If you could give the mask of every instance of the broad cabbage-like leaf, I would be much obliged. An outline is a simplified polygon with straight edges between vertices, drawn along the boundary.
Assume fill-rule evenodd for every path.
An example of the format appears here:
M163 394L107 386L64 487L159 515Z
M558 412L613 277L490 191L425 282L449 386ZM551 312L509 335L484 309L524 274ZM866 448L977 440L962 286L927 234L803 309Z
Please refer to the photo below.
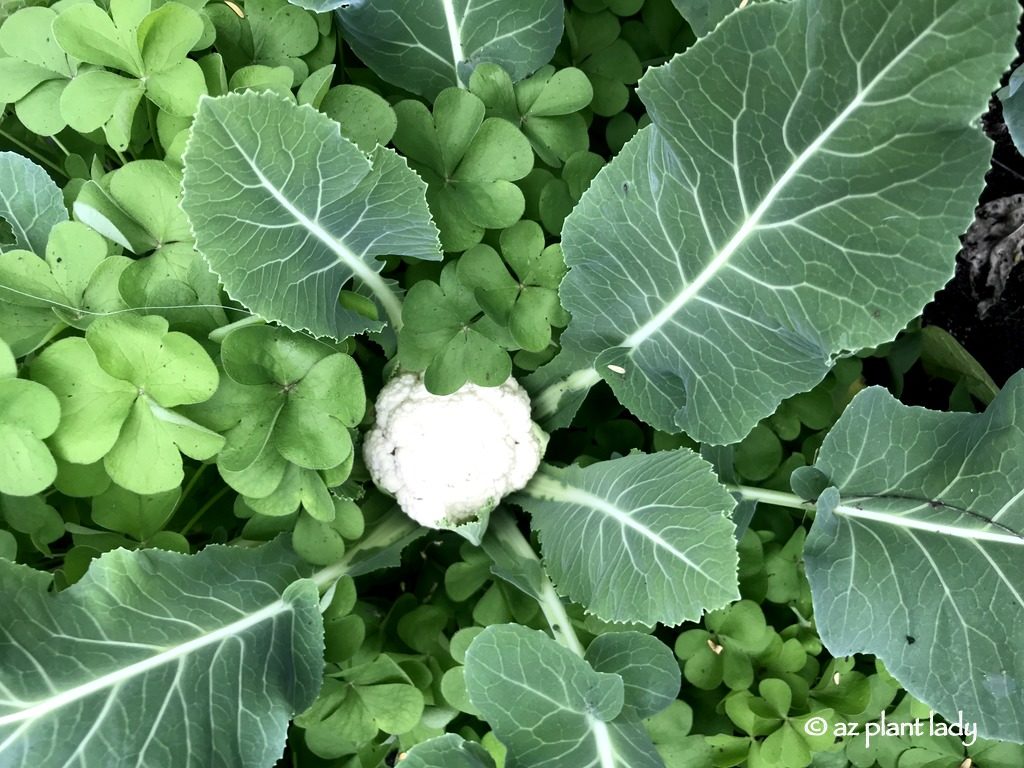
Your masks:
M561 471L546 466L514 500L532 514L533 527L538 531L546 565L559 591L607 621L675 624L699 618L703 610L714 610L739 597L734 526L728 515L735 503L717 480L710 466L689 449L648 455L634 454L581 468L574 466Z
M230 295L261 316L291 328L340 339L368 329L379 330L384 324L345 307L337 301L342 287L354 276L370 291L397 325L401 315L400 302L392 287L379 274L383 264L377 257L395 255L434 260L441 259L437 232L427 207L424 183L395 152L379 146L367 155L340 134L339 124L309 106L300 106L272 92L250 92L202 99L185 154L183 207L192 223L198 250L204 255Z
M681 673L679 665L671 650L656 637L632 631L619 631L599 635L587 646L585 658L596 671L616 674L623 679L624 687L623 715L639 720L654 716L669 707L678 695L681 683Z
M946 717L978 723L981 736L1024 742L1024 567L1024 373L1013 378L983 414L939 413L901 405L881 388L868 389L857 396L825 440L815 466L829 487L818 496L818 513L806 543L805 559L814 597L815 619L823 641L834 656L875 653L907 690Z
M565 223L563 245L569 270L560 294L574 320L561 342L576 355L583 355L633 413L660 429L719 444L738 441L786 397L812 388L840 354L890 340L951 276L958 237L970 220L992 148L975 123L1012 53L1019 7L1015 0L992 0L981 13L975 0L802 0L783 4L756 4L732 15L690 50L644 76L638 90L654 124L640 132L596 179Z
M447 86L467 86L474 68L485 61L498 64L518 81L549 62L562 35L564 10L562 0L518 0L514 3L494 0L290 0L301 7L318 12L335 11L346 41L360 58L386 81L431 99Z
M475 638L466 653L465 676L469 698L508 750L506 765L510 768L560 768L564 766L601 766L605 768L662 768L663 764L643 727L630 717L618 719L624 705L624 682L618 674L596 671L586 661L542 632L513 624L490 625Z
M68 218L60 189L42 168L21 155L11 152L0 152L0 219L8 225L13 233L14 243L0 241L0 252L12 247L28 250L40 255L44 254L51 227Z
M494 761L483 747L476 743L467 741L455 734L446 734L418 744L408 751L402 761L402 768L494 768Z
M284 748L288 720L315 700L322 678L323 633L318 590L302 563L279 542L258 549L212 546L192 557L162 550L115 550L96 560L80 582L57 594L49 594L47 574L0 560L0 590L6 611L0 635L0 763L10 768L75 765L90 768L116 764L158 767L214 766L253 768L273 766Z
M701 36L711 31L729 14L747 7L754 2L761 2L765 0L672 0L678 11L686 20L696 35Z

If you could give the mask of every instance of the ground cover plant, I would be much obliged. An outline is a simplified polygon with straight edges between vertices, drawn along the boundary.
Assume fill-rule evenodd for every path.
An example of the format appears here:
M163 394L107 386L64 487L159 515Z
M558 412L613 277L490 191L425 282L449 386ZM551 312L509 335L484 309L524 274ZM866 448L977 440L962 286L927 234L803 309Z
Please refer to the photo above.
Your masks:
M1020 9L1016 0L531 0L512 4L458 0L168 0L0 1L0 10L0 506L0 766L284 766L352 768L731 768L1015 768L1024 760L1024 377L996 382L953 336L917 318L952 275L993 154L978 121L1013 60ZM1019 134L1016 74L1000 90L1011 136ZM913 395L923 380L931 410Z

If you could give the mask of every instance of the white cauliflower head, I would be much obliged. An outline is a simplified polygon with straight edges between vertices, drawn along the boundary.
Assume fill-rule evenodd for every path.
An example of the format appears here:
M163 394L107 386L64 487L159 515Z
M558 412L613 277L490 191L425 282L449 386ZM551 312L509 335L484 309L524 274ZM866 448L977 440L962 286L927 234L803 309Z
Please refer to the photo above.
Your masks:
M537 470L549 437L531 420L531 404L528 394L512 377L499 387L483 387L468 383L451 395L437 396L427 391L420 375L402 374L389 381L377 397L375 424L364 442L364 457L372 479L379 488L395 497L404 512L423 526L434 528L466 522L494 508L502 497L525 486Z

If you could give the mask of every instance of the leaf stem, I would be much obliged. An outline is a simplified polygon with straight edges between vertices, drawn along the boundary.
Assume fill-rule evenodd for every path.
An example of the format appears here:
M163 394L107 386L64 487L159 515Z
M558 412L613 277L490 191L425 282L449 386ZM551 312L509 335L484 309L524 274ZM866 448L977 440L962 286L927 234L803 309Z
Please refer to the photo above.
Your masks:
M220 343L233 331L242 328L253 325L265 324L265 320L259 316L254 314L223 326L217 328L208 334L208 339L213 342Z
M562 401L568 395L583 390L588 390L596 384L601 381L601 377L595 368L583 368L574 372L543 389L533 400L535 416L540 422L556 414Z
M805 511L814 508L814 504L806 501L794 494L766 489L740 485L725 485L726 489L731 493L745 500L754 501Z
M55 135L48 138L64 153L65 157L70 157L71 153L63 143Z
M51 160L0 127L0 136L6 139L26 153L40 162L64 179L69 179L68 174L60 167Z
M399 543L404 539L415 535L419 529L418 525L395 505L392 510L379 520L367 535L349 548L341 560L314 573L311 578L322 592L327 590L345 575L352 573L360 558L370 550L383 549Z
M225 485L205 502L186 524L179 532L182 536L186 535L191 528L204 516L206 512L231 489Z
M192 475L182 491L177 503L173 509L172 514L178 511L182 504L188 497L201 477L211 465L204 463L198 467Z
M557 593L533 547L520 530L513 517L506 512L499 512L491 517L489 529L511 554L522 560L533 561L540 565L541 580L539 593L535 596L556 640L579 656L584 657L584 649L573 628L572 621L567 612L563 601Z

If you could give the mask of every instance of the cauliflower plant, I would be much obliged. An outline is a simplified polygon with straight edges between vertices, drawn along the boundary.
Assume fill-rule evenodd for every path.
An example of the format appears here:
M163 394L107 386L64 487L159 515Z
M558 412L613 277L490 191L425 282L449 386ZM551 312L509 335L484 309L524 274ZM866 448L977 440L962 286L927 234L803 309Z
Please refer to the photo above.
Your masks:
M389 381L376 400L376 421L364 444L365 461L375 485L394 496L405 513L425 527L437 528L466 522L493 509L502 497L525 486L537 470L549 437L531 418L531 402L526 392L512 377L499 387L483 387L468 383L453 394L441 397L428 392L420 375L402 374Z

